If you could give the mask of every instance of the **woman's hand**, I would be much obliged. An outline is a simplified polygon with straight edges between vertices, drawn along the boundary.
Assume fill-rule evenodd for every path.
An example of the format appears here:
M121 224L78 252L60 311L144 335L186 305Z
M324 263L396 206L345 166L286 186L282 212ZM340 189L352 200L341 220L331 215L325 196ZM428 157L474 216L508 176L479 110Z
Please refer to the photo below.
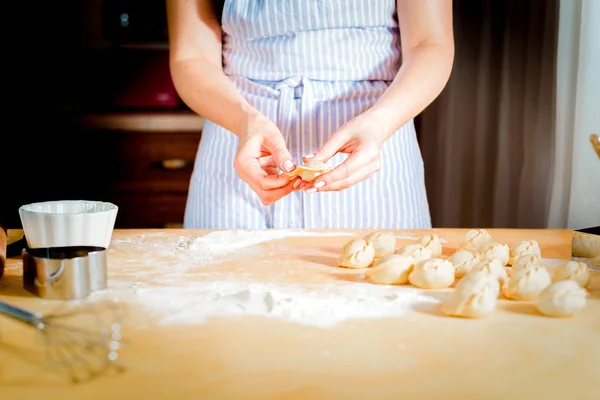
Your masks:
M298 177L291 177L278 171L278 168L286 172L290 172L297 168L286 146L284 139L281 133L274 123L259 113L254 113L249 115L241 129L243 133L240 137L236 156L234 160L234 165L239 177L247 183L259 197L262 204L266 206L272 204L290 193L298 187L301 187L300 182L296 183Z
M375 112L367 111L349 121L337 130L321 148L312 155L303 157L305 162L311 160L325 162L338 153L345 153L349 155L345 161L329 172L319 176L306 190L307 193L326 191L340 191L348 188L368 178L379 170L381 166L380 150L382 145L389 136L388 130L382 119L377 117Z

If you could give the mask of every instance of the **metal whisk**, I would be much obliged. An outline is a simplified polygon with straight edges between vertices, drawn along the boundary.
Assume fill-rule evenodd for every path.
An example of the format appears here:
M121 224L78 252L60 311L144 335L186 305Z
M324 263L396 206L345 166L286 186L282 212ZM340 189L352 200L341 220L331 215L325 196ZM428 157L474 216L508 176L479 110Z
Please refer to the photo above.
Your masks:
M33 327L42 334L46 347L49 365L53 370L57 368L68 374L72 381L76 383L88 381L112 369L120 372L122 368L117 362L122 343L121 334L121 325L118 317L121 312L112 304L86 304L82 307L62 312L56 312L44 316L40 313L34 312L0 301L0 313L27 324ZM66 322L71 318L76 316L80 323L86 315L92 317L94 324L94 329L85 329ZM110 320L103 319L103 315L107 313L111 316Z

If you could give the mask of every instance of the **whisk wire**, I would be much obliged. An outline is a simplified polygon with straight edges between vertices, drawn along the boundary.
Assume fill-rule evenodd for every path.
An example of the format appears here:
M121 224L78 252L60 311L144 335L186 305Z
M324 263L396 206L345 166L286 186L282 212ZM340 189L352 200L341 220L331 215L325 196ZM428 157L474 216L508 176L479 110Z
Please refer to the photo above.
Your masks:
M76 383L92 379L106 372L110 369L114 369L119 372L124 369L117 362L122 343L121 332L121 327L118 310L110 304L85 304L80 308L49 314L45 316L0 301L0 314L4 314L34 327L43 336L46 352L46 360L52 369L59 369L67 373L72 381ZM75 326L67 322L71 318L78 318L79 322L86 314L91 316L95 328L91 329ZM110 320L106 321L100 316L105 312L113 311Z

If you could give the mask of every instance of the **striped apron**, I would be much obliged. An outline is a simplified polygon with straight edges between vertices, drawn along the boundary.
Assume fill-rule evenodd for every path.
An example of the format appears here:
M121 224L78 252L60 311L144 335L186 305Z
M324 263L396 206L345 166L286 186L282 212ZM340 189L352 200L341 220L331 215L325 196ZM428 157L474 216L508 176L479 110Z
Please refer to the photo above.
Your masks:
M344 123L372 106L390 84L399 68L401 54L395 0L228 0L224 3L222 18L223 40L223 69L247 100L278 126L295 161L301 165L302 156L313 153ZM370 178L344 191L307 194L303 191L296 191L269 206L263 206L258 197L245 182L238 178L233 164L239 137L209 121L205 123L190 183L184 221L184 228L222 229L306 228L311 229L414 229L431 227L429 209L425 187L423 162L412 119L395 133L381 148L381 169ZM329 161L330 166L340 163L348 156L339 153Z

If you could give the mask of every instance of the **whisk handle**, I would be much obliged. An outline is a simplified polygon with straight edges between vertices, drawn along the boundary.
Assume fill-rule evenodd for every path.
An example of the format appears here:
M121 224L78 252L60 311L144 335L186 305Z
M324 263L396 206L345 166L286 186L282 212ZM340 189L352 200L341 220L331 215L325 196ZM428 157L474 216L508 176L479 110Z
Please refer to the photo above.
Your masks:
M37 325L41 320L41 315L12 305L3 301L0 301L0 313L29 324L33 325Z

